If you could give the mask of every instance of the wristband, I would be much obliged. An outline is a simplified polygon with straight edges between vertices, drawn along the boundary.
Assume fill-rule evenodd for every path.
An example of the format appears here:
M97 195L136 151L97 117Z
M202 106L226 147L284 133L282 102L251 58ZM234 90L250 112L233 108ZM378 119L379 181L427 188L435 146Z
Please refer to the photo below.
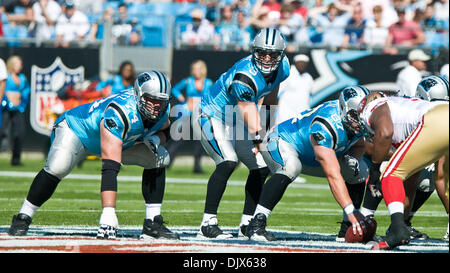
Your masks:
M355 208L354 209L354 205L352 203L344 207L344 209L343 209L346 214L348 215L353 213Z

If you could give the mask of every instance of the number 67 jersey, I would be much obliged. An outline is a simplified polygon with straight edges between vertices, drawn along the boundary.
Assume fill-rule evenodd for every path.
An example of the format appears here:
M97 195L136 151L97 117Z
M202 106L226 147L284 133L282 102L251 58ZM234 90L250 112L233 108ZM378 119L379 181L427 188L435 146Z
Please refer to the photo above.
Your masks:
M344 155L362 136L361 134L349 136L343 126L339 113L339 104L338 100L334 100L323 103L314 108L303 111L297 117L289 119L275 126L268 135L268 139L277 137L282 139L294 147L298 154L302 164L310 166L316 166L320 165L315 159L315 154L310 140L310 136L320 145L335 150L337 158Z
M170 109L168 108L165 114L155 123L146 126L145 123L137 109L135 100L133 90L129 89L107 97L95 101L88 104L81 105L70 110L61 115L55 123L56 124L65 119L70 129L75 133L87 150L97 155L101 155L100 136L100 125L102 118L104 121L104 127L123 142L123 150L133 146L137 141L142 141L144 136L153 134L159 130L168 119Z

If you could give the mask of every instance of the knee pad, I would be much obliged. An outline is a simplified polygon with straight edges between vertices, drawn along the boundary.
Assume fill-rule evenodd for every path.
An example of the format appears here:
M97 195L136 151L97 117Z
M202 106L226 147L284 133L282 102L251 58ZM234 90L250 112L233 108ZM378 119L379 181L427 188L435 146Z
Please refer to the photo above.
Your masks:
M216 166L216 171L217 171L224 175L228 175L229 177L236 167L237 167L238 163L234 161L224 161Z

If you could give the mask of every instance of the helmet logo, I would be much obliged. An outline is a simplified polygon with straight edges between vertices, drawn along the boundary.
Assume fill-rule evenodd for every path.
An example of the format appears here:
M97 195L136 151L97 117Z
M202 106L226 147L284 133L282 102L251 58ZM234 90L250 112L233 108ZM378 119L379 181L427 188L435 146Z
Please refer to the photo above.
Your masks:
M423 86L424 90L429 90L434 86L438 84L439 83L435 80L430 78L431 79L427 79L421 82L420 84Z
M351 99L352 98L356 97L358 95L356 91L353 89L346 89L343 94L343 97L345 101L347 101Z
M147 73L141 73L143 74L139 75L138 80L138 85L141 86L147 81L152 79L150 75Z

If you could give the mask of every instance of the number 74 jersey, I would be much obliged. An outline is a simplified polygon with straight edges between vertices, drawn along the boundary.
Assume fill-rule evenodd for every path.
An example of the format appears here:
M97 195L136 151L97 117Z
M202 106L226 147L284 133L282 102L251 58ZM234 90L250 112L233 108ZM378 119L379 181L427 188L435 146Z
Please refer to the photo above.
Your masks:
M338 100L334 100L323 103L314 108L303 111L296 117L287 120L275 126L269 134L268 138L278 137L292 145L298 153L302 164L310 166L318 166L319 164L315 159L314 151L310 139L311 136L319 145L335 150L336 154L338 158L344 155L363 135L357 135L349 137L343 126L339 113L339 104Z
M59 117L55 124L65 119L70 129L76 134L87 150L97 155L101 155L100 138L100 124L103 118L105 128L118 138L123 142L123 150L127 149L139 141L142 141L144 136L150 135L156 133L164 124L168 120L170 108L166 112L157 122L150 124L145 124L137 109L133 91L130 89L87 104L81 105L69 110Z

